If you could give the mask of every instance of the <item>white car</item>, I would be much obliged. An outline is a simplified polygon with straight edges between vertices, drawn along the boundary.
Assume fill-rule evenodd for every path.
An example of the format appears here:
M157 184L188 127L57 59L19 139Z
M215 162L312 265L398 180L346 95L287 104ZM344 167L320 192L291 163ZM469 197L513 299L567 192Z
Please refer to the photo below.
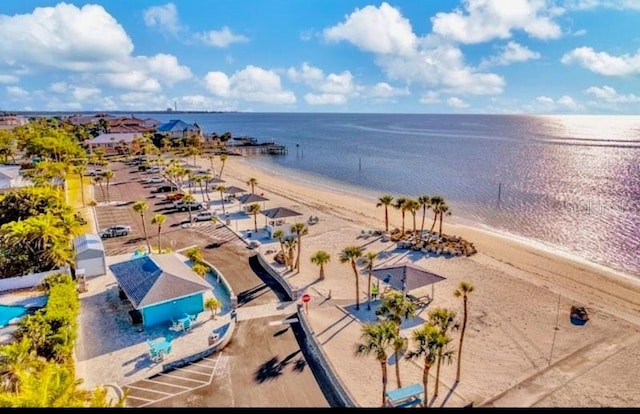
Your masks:
M153 176L155 177L151 177L144 180L143 181L144 184L157 184L162 183L165 181L164 178L157 176Z
M197 222L200 221L211 221L214 216L215 216L213 212L209 211L202 211L193 217L193 220Z

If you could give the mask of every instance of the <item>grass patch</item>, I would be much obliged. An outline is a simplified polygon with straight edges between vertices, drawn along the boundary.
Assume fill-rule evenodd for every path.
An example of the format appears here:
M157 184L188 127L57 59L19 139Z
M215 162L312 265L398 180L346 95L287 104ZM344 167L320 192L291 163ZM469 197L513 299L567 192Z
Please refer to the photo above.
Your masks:
M90 207L89 189L91 184L89 177L82 177L84 184L84 190L85 206L83 206L82 199L82 188L80 178L77 174L70 174L67 178L67 194L68 204L74 208L87 222L87 224L81 225L82 233L87 233L92 231L91 225L89 224L92 218L88 216L89 211L86 207Z

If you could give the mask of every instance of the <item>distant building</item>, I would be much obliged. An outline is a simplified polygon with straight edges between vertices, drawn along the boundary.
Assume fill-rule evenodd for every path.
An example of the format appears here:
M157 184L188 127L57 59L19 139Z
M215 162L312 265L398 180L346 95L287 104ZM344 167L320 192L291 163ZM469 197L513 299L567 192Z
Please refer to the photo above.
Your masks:
M10 130L16 127L28 124L28 119L24 117L13 114L2 113L0 116L0 129L6 130Z
M202 137L202 133L201 129L198 124L188 124L181 120L170 120L169 122L158 125L156 132L160 134L168 136L170 138L184 138L194 136Z
M30 186L33 184L30 180L24 178L21 170L21 166L11 165L0 165L0 190L3 190L19 188Z
M150 118L143 119L135 117L132 114L131 117L120 117L112 118L107 120L107 132L112 133L127 133L136 132L141 133L154 132L159 122Z
M77 125L84 125L97 124L101 119L105 119L107 121L115 117L106 113L97 113L93 115L84 115L78 114L69 116L68 119L72 124Z
M89 141L89 145L91 146L91 150L95 150L99 148L104 150L105 155L113 155L118 153L118 147L124 145L130 147L135 139L143 137L143 133L139 132L127 132L123 133L109 133L101 134Z

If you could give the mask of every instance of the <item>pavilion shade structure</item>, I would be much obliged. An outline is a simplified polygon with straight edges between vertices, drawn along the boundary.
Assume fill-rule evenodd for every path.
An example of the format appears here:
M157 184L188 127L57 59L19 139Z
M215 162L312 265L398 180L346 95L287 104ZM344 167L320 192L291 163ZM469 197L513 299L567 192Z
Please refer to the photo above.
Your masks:
M412 264L403 264L394 266L375 268L372 271L372 275L380 280L394 289L401 291L408 292L418 289L422 287L434 284L446 279Z
M269 199L265 197L253 193L249 193L241 196L237 198L240 203L243 204L255 203L257 202L268 201Z
M227 194L234 195L239 193L243 193L247 192L247 190L234 186L230 186L223 192Z
M278 207L270 209L260 212L265 216L270 219L282 219L290 217L300 216L303 214L290 209L284 207Z

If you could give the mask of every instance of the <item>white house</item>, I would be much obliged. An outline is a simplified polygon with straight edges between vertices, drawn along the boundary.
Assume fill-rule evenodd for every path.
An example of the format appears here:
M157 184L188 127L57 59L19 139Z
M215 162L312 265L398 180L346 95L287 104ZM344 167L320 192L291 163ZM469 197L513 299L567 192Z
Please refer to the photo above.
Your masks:
M23 177L20 166L10 165L0 165L0 189L10 189L24 187L32 185L31 181Z

